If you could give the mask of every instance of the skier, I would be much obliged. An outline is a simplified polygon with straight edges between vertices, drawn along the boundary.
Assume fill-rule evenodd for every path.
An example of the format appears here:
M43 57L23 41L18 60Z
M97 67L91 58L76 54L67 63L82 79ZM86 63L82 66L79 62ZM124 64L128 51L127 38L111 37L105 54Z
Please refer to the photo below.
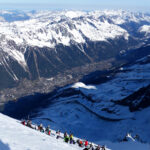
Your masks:
M94 150L93 144L91 142L90 146L90 150Z
M78 138L76 141L76 142L79 146L80 141Z
M88 145L88 141L86 139L85 143L85 147L89 146Z
M70 137L70 144L73 144L74 143L73 140L74 142L73 138L73 134L70 134L69 139Z
M66 131L64 134L64 140L67 144L69 141L69 137Z
M101 149L100 145L98 145L95 150L100 150Z
M102 149L102 150L106 150L105 146L103 144Z
M64 133L64 139L67 135L67 132Z
M50 135L51 134L50 125L48 125L45 131L46 134Z
M69 136L67 136L69 135L65 136L64 140L67 144L69 141Z
M44 132L43 125L41 123L38 127L38 129L40 132Z
M81 139L79 142L79 146L82 147L83 147L83 143Z
M21 123L24 125L26 125L26 123L24 119Z
M56 131L56 139L59 139L60 137L60 131L58 131L60 130Z
M32 125L32 124L31 120L28 120L26 125L31 128L33 128Z

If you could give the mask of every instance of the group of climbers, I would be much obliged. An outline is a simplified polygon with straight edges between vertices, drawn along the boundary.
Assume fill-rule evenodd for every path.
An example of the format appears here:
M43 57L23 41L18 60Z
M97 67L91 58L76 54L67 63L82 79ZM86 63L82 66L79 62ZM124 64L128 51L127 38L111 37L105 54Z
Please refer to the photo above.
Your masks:
M76 144L77 143L79 147L86 147L82 150L106 150L105 146L99 146L101 145L95 146L97 148L94 148L94 147L92 143L88 144L90 143L86 140L82 141L81 139L77 139L76 142L73 138L73 134L68 135L66 131L64 134L64 140L66 143L70 142L70 144Z
M82 150L106 150L105 146L104 145L102 146L99 145L95 146L91 143L90 144L87 140L83 141L78 139L77 142L80 148L81 147L86 147Z
M89 141L85 140L83 143L83 141L79 139L78 138L77 143L79 146L80 147L85 147L83 146L87 147L88 144L86 143Z
M69 136L66 131L64 134L64 140L66 143L70 142L70 144L75 144L76 143L74 139L73 140L73 136L72 132Z
M56 139L60 139L58 138L64 139L64 142L72 144L78 144L79 147L84 148L83 150L106 150L105 146L99 146L101 145L96 146L91 143L90 143L86 140L82 141L81 139L77 139L76 141L74 140L73 135L72 133L68 135L66 131L64 134L64 137L62 137L60 131L58 131L60 130L56 131L56 134L52 134L56 136ZM32 122L29 120L26 122L24 119L21 123L24 125L25 125L31 128L39 131L43 133L46 133L47 135L51 135L51 134L50 126L48 125L45 129L42 124L38 125L39 126L33 125L32 126Z
M49 135L50 135L51 132L49 124L45 130L44 129L44 128L42 124L41 124L37 126L32 125L32 124L31 120L27 120L27 123L24 119L21 123L24 125L26 125L26 126L39 131L44 133L44 132Z

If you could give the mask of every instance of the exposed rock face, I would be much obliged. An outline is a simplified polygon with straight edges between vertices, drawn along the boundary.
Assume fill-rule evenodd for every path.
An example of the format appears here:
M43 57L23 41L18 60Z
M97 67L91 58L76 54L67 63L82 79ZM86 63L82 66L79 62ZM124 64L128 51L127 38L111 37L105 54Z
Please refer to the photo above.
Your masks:
M140 110L146 108L150 106L150 85L146 87L144 87L142 88L131 95L122 100L118 102L117 103L121 105L128 106L132 112Z

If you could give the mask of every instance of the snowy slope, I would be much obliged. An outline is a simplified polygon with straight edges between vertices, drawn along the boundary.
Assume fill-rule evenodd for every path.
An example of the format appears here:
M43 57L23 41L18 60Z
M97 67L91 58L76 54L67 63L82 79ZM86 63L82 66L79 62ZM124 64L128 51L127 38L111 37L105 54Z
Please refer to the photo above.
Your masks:
M144 35L149 37L150 31L150 26L148 25L143 25L139 30L140 32L146 34Z
M1 125L0 132L0 150L49 150L47 149L56 150L65 150L69 149L74 150L80 149L79 147L72 145L67 144L60 140L56 140L56 138L55 137L51 137L47 135L34 130L27 127L25 127L22 125L21 125L19 121L15 120L1 114L0 115L0 127Z
M10 118L1 114L0 115L0 127L1 125L0 132L0 150L49 150L47 149L56 150L79 150L84 148L80 148L76 145L72 145L65 143L61 140L60 139L58 140L54 137L52 137L34 130L24 126L18 121ZM148 150L150 145L144 144L139 143L132 140L133 139L129 137L129 142L121 143L101 142L98 143L105 143L109 149L108 148L105 150L121 150L119 149L126 150L126 149L131 150L135 149L138 150L142 150L140 149Z

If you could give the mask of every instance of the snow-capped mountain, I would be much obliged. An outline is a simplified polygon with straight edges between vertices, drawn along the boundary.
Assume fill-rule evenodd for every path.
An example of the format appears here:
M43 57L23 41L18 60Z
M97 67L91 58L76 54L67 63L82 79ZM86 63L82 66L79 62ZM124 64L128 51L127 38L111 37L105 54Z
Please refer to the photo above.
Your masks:
M122 141L126 134L129 133L134 136L139 135L139 143L131 143L125 148L129 150L130 148L134 149L141 148L148 149L149 145L140 144L144 142L149 143L150 134L149 136L150 125L149 114L150 110L149 95L150 87L150 48L149 44L150 40L149 28L150 24L150 14L134 13L120 10L118 11L95 11L91 12L77 11L42 11L38 12L34 11L30 12L0 11L0 90L0 105L6 100L15 100L15 102L8 102L1 110L3 113L15 118L20 119L30 117L32 121L38 124L42 122L45 126L51 124L52 128L57 130L73 132L75 136L90 140L99 144L106 140L111 142L103 142L103 144L107 144L110 149L120 150L125 144L120 143L119 145L112 142ZM0 135L1 145L9 147L2 143L8 143L11 149L21 149L25 148L34 149L38 147L29 147L33 144L31 142L28 147L15 144L19 141L17 137L13 140L11 139L13 132ZM31 134L20 126L10 120L15 131L19 135L14 127L15 124L22 132L22 139L28 139L24 134ZM1 124L6 124L5 116L1 115ZM52 140L53 144L52 149L55 149L56 141ZM44 136L37 138L38 144ZM31 133L35 139L37 134ZM76 149L69 146L68 149ZM133 148L134 144L139 145ZM47 142L45 146L50 146ZM8 126L4 125L2 129ZM18 97L22 97L17 101ZM9 138L6 138L7 134Z
M150 25L144 25L138 30L145 35L145 37L149 38L150 34Z
M33 17L29 20L16 22L6 23L2 22L1 26L2 30L1 31L1 35L5 35L5 40L15 41L15 42L18 46L25 45L43 47L47 47L54 48L56 45L61 44L68 46L72 43L78 43L76 44L85 43L87 38L91 41L105 41L108 39L113 39L117 37L121 37L123 36L127 41L128 39L128 32L126 31L122 28L113 23L108 23L107 18L101 21L99 17L103 14L95 15L97 14L88 14L80 12L64 12L58 13L60 12L54 13L48 12L46 13L38 14L31 16Z
M95 11L91 12L77 11L57 11L53 12L49 11L43 11L35 12L37 11L28 12L6 11L1 11L0 14L1 17L0 22L0 71L1 75L0 84L1 89L9 87L15 86L17 82L24 79L33 80L42 78L49 78L71 69L75 67L84 66L88 64L92 64L115 57L119 54L127 50L139 47L149 41L149 38L145 32L144 27L150 25L150 17L148 14L125 12L127 11L118 10L120 11Z

